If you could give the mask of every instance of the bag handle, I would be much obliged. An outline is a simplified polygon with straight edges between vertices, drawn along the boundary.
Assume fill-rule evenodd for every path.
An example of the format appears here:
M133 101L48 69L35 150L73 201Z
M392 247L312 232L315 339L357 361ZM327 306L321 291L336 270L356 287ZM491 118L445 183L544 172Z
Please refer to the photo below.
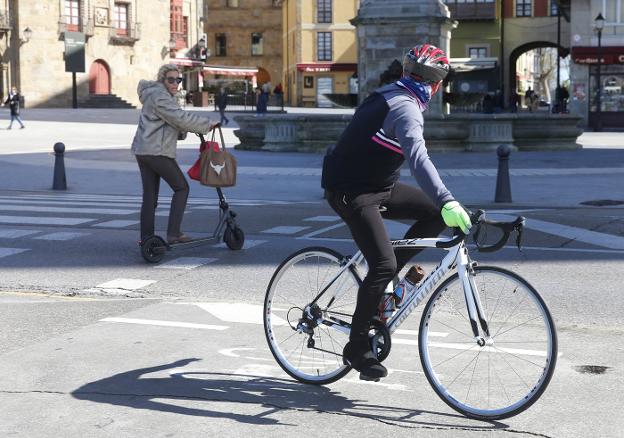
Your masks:
M215 140L216 133L217 129L218 129L221 142L220 147L221 150L226 151L225 143L224 138L220 124L218 124L210 131L212 131L211 138L211 142L214 142ZM206 143L205 137L202 133L198 133L197 135L200 139L202 145Z

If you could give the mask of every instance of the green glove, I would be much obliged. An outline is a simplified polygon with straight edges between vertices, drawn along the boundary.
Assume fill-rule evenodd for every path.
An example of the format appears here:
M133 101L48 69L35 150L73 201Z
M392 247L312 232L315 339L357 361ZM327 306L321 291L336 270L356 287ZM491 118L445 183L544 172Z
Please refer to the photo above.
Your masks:
M444 204L441 211L442 218L448 227L459 227L464 234L468 234L472 224L469 216L465 209L456 201L451 201Z

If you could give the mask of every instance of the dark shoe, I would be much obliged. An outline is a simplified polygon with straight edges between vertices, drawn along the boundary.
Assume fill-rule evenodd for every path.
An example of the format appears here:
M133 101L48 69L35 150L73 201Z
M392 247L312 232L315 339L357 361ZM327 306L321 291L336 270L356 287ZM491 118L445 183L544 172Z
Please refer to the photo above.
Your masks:
M376 356L372 351L367 342L356 342L350 341L345 346L343 353L343 363L350 366L360 372L360 379L370 381L378 381L382 378L387 376L387 369L378 361Z
M20 129L24 129L25 127L26 126L21 126Z
M192 237L191 237L183 233L178 236L173 236L167 235L167 240L169 244L184 243L189 242L193 240Z

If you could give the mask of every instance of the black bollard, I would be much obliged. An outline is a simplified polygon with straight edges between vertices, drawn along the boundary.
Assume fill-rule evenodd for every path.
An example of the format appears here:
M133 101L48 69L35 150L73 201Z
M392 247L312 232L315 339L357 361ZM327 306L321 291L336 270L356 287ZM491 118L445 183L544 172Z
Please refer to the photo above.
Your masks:
M67 188L65 170L64 161L64 157L65 145L60 142L54 144L55 165L54 165L53 190L66 190Z
M511 152L511 148L507 145L501 145L497 148L498 164L495 198L495 202L512 203L509 169L509 156Z

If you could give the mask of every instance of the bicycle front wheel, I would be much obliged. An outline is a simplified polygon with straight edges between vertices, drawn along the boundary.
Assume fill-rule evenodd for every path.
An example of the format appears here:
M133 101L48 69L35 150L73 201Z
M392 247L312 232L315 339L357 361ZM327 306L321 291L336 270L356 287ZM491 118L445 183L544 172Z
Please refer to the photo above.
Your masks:
M500 268L483 266L474 268L474 280L489 329L490 336L478 341L473 335L467 309L462 282L457 273L452 276L436 289L426 306L421 320L419 334L419 351L424 373L437 394L452 408L469 417L489 420L506 418L524 411L538 399L546 388L554 371L557 354L557 338L553 320L543 300L535 289L525 280L513 272Z
M355 268L351 266L334 281L320 299L313 303L318 294L335 278L346 262L344 257L331 249L319 247L304 248L290 256L278 267L269 284L264 303L264 325L266 337L271 351L281 368L298 381L315 384L326 384L338 380L349 372L350 368L342 363L342 351L348 340L349 325L355 308L357 293L361 281Z

